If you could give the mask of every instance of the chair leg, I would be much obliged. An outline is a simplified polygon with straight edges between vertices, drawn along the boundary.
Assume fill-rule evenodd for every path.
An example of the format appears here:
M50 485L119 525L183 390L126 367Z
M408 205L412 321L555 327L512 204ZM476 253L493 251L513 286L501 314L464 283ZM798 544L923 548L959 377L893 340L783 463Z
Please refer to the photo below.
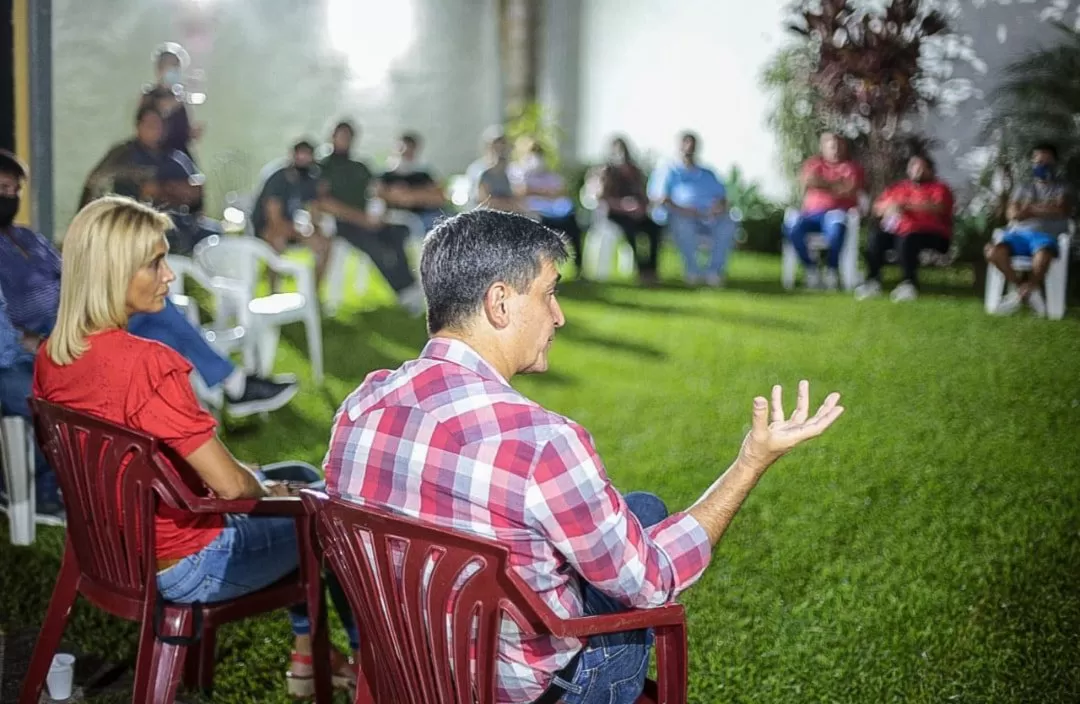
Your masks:
M154 614L152 606L148 603L144 609L135 671L132 704L173 704L178 690L187 653L187 646L167 644L155 637L153 624ZM171 607L166 609L162 624L164 635L191 635L192 613L190 608Z
M212 691L216 662L216 628L208 627L203 630L200 641L198 651L199 671L198 669L197 689L208 696Z
M20 695L19 704L38 704L53 657L59 645L71 611L77 597L79 584L79 571L70 544L66 547L63 560L40 633L34 649Z
M13 416L2 419L0 423L0 445L3 455L0 459L9 495L8 515L10 531L10 540L13 545L29 546L34 542L36 533L35 516L36 510L35 471L32 441L28 433L26 421L22 417Z
M307 339L308 349L314 379L317 384L322 384L324 376L321 324L318 309L314 308L304 320Z
M992 314L996 311L1002 297L1005 283L1004 275L992 264L988 264L987 268L984 307L987 313Z
M280 337L280 327L276 325L264 324L260 323L258 327L256 348L258 360L257 365L257 372L264 377L268 377L272 374Z
M324 584L322 578L322 567L316 550L312 547L313 539L310 523L304 519L297 523L301 564L301 575L307 586L307 600L312 648L316 704L329 704L333 701L332 674L330 667L330 645L328 631L327 609L324 597Z
M789 290L794 289L797 264L797 256L791 244L785 240L782 244L782 285L784 289Z
M1045 280L1045 286L1047 310L1047 317L1052 320L1061 320L1064 316L1066 307L1067 289L1067 264L1063 259L1071 254L1066 251L1055 260L1051 265Z

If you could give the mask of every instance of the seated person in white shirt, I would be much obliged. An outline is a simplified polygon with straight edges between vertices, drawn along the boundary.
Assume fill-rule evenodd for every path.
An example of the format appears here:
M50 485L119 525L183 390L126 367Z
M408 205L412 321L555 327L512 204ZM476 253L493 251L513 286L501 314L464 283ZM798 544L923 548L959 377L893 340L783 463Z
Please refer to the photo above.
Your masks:
M575 265L580 277L582 269L582 233L576 218L575 206L567 191L565 180L560 174L551 169L546 159L546 153L542 145L534 138L523 138L520 151L523 156L509 168L510 180L516 195L523 200L526 208L537 215L542 224L565 234L573 245Z

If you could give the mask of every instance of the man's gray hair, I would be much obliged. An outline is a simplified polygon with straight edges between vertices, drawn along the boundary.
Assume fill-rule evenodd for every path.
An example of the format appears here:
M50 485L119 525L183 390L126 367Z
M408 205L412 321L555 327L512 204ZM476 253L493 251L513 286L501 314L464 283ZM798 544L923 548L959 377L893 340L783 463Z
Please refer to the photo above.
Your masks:
M420 267L421 281L428 307L428 331L433 334L444 329L460 329L481 308L488 289L496 282L504 282L518 292L525 292L537 277L545 260L557 265L567 260L569 247L565 236L524 216L485 209L478 209L441 221L425 238Z

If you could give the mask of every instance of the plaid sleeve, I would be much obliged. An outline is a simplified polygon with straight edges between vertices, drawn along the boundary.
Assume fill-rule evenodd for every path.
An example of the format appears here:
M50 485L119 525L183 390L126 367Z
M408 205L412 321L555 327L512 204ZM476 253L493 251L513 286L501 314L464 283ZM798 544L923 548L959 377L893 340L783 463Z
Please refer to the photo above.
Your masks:
M547 538L584 579L605 593L632 607L658 606L669 602L698 579L710 562L711 547L704 529L688 514L675 514L646 530L630 512L622 496L612 485L587 433L579 426L564 426L541 449L525 495L527 520Z

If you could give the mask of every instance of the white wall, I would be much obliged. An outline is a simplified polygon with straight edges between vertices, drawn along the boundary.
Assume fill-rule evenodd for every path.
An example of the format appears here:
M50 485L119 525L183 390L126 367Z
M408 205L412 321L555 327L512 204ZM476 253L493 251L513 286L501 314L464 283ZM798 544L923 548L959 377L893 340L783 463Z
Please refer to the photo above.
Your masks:
M205 70L206 104L193 108L194 119L207 125L205 137L196 145L196 157L207 175L210 207L220 206L225 191L252 185L262 164L286 153L287 145L303 135L323 139L334 120L348 116L362 127L361 151L374 156L388 156L399 130L412 127L424 135L426 157L443 175L461 171L476 155L481 129L500 118L496 0L88 0L54 0L54 129L57 239L73 215L83 179L110 145L131 136L140 86L152 79L151 51L166 39L186 44L195 66Z
M781 19L786 0L757 0L737 3L733 0L584 0L582 9L579 119L577 125L578 155L584 161L596 161L603 156L610 136L619 131L629 136L640 155L645 149L665 158L674 152L677 132L691 128L701 136L702 160L726 172L734 162L751 178L761 181L768 193L779 196L786 190L777 168L772 137L764 124L768 101L760 86L761 69L782 40Z

